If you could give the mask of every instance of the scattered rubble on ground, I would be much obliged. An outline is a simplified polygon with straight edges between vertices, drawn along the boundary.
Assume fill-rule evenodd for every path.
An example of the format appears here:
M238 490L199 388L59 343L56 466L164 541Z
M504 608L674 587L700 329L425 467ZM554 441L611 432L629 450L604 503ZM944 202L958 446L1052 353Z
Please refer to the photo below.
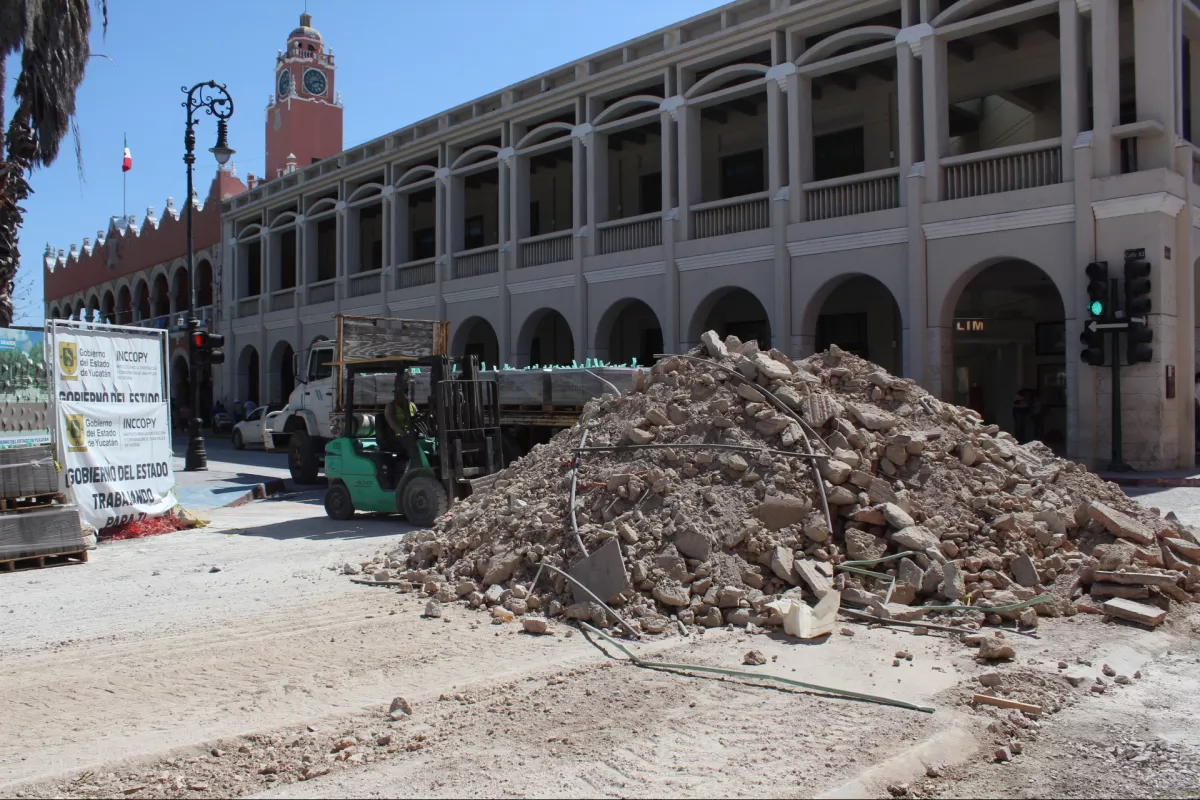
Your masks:
M972 606L988 623L1035 627L1039 617L1090 612L1157 627L1174 604L1191 602L1200 586L1200 535L1137 504L1116 487L1036 442L1022 445L971 410L941 402L915 384L835 347L796 364L780 352L709 332L687 357L666 357L636 381L634 393L591 400L581 422L508 467L487 491L460 503L432 529L411 535L388 557L342 571L375 575L377 581L405 580L440 603L459 601L490 610L497 622L531 618L582 620L611 629L615 620L596 602L577 602L568 581L547 571L532 585L541 563L568 571L582 559L568 510L573 460L586 426L588 447L605 448L579 456L575 510L580 540L589 554L616 539L627 571L625 588L608 603L642 633L661 634L683 626L738 626L751 631L784 624L778 600L816 601L837 589L843 604L865 606L873 616L904 621L920 620L941 605ZM1012 643L976 634L981 659L1013 659ZM900 553L909 555L858 566L883 577L846 571L847 562L873 562Z

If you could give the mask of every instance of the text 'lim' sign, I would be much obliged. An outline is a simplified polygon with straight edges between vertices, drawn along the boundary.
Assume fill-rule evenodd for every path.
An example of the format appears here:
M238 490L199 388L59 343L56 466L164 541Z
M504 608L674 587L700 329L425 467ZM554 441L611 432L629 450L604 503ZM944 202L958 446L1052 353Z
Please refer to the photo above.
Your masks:
M973 333L980 333L985 332L985 320L981 319L955 319L954 323L956 332Z

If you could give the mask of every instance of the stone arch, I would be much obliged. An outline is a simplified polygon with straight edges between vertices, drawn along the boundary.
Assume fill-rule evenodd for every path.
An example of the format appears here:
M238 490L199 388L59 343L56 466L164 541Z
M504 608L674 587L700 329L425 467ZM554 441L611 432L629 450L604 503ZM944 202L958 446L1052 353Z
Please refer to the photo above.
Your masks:
M201 258L196 263L196 288L195 286L197 308L203 308L214 304L214 275L211 261L207 258Z
M517 353L518 363L522 366L569 366L575 363L574 352L574 335L570 324L564 315L554 308L544 307L530 314L522 325L517 338Z
M151 302L151 316L158 317L169 315L172 311L171 306L169 281L164 271L155 276L152 287Z
M429 180L435 177L438 169L429 165L418 165L407 170L396 180L394 185L398 188L411 184L418 183Z
M243 347L239 355L237 367L237 394L235 398L243 403L247 400L252 400L258 405L261 397L260 384L260 368L258 351L254 346L248 344Z
M463 357L473 355L477 356L481 368L495 369L501 366L498 337L492 323L479 315L467 319L460 323L453 338L452 353L455 357Z
M931 23L932 27L937 28L944 27L955 22L961 21L975 15L984 8L995 4L995 0L959 0L933 18Z
M490 160L497 160L501 149L493 145L479 145L464 152L455 159L451 166L452 170L460 169Z
M170 296L173 312L185 311L190 303L187 265L182 265L172 271L171 282L171 291Z
M86 310L88 321L96 322L100 320L100 297L94 293L88 297Z
M941 310L941 320L949 336L949 385L944 388L946 398L979 411L988 423L995 423L1022 441L1039 439L1060 453L1065 451L1070 420L1068 415L1067 358L1078 356L1067 346L1065 305L1060 287L1046 271L1028 260L999 258L986 260L960 275L952 285ZM1035 403L1040 413L1028 410Z
M182 352L177 352L172 356L169 375L171 396L173 400L173 412L186 406L190 408L191 400L191 386L190 373L187 356Z
M519 151L528 147L558 139L568 139L575 126L561 122L550 122L537 127L525 134L517 144L515 149Z
M821 352L833 344L880 365L894 375L901 375L903 361L903 315L900 305L890 287L878 277L862 273L845 273L827 281L810 299L802 316L800 335L807 344L805 355L810 351Z
M129 284L123 284L118 287L117 296L116 317L118 324L129 324L133 322L133 303L131 290Z
M756 339L760 348L765 350L773 347L771 322L766 303L746 288L735 286L727 286L713 291L698 304L691 318L688 341L699 342L702 334L709 329L714 330L723 338L731 334L745 341Z
M269 388L269 403L286 403L295 386L294 361L294 349L286 339L277 342L271 353L268 378Z
M687 90L684 95L685 99L692 100L711 93L724 86L729 79L741 76L753 76L746 83L756 82L764 79L769 68L759 64L733 64L721 68L706 76Z
M114 293L110 287L104 293L101 303L101 313L103 321L110 323L116 323L116 310Z
M888 26L875 25L855 28L838 32L822 40L804 52L794 63L798 66L802 66L823 60L850 46L875 41L887 41L894 40L900 29Z
M613 104L599 113L593 121L593 126L598 127L634 114L652 110L657 110L661 108L664 99L653 95L637 95L627 97ZM632 111L636 108L642 109L638 111Z
M654 356L663 351L663 333L661 323L653 308L641 299L627 298L615 302L602 314L597 325L592 349L601 360L617 364L633 364L635 358L638 365L650 365L654 363Z

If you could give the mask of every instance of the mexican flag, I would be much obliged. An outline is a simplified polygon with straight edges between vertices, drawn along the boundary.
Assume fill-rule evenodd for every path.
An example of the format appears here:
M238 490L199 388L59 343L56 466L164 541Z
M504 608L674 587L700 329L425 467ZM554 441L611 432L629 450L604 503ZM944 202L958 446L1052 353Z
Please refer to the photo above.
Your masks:
M128 147L127 138L125 142L122 166L122 171L127 172L131 170L132 162L130 151Z

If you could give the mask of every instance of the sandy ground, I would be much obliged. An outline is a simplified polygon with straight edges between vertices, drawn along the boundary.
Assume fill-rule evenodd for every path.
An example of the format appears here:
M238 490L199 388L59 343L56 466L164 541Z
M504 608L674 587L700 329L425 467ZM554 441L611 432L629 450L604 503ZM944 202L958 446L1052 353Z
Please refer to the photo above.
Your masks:
M444 619L421 619L424 599L391 590L358 586L329 568L368 557L405 530L396 520L370 517L336 524L325 519L316 492L215 513L210 529L103 546L90 565L0 575L0 795L190 797L256 794L285 797L771 795L888 796L888 787L934 796L1174 796L1200 785L1200 737L1191 721L1199 710L1200 620L1177 612L1165 629L1152 633L1090 617L1044 622L1038 638L1009 636L1019 651L1015 662L999 667L1013 698L1057 696L1064 710L1018 731L1025 750L1005 766L990 763L1010 713L966 706L978 674L989 669L958 641L848 624L855 632L812 645L725 630L637 645L640 652L665 660L739 668L745 651L758 648L769 659L762 672L935 706L933 714L725 680L682 676L635 668L579 633L534 638L461 607L446 606ZM1058 662L1098 674L1103 664L1142 678L1098 696L1059 677ZM1163 494L1142 499L1183 516L1200 503ZM410 701L413 714L394 721L385 713L396 695ZM347 735L357 739L339 758L334 746ZM892 666L898 649L914 656Z

